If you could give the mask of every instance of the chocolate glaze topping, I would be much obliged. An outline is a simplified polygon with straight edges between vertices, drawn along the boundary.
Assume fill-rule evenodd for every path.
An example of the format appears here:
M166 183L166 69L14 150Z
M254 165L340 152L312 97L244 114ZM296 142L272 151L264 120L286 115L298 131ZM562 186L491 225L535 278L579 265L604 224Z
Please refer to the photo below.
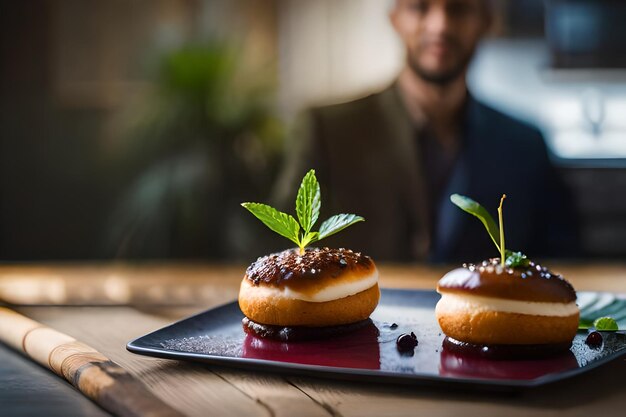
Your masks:
M246 271L246 278L256 285L263 285L281 288L285 287L302 292L314 292L326 286L339 278L349 280L358 280L366 273L372 272L375 266L371 258L360 253L344 248L335 249L325 248L307 248L302 256L297 249L291 249L258 258L255 262L250 265Z
M437 290L443 293L466 293L481 296L525 301L544 302L554 302L567 303L576 301L576 293L572 285L560 275L553 273L544 267L531 261L527 268L515 268L501 267L499 258L494 258L477 265L464 263L463 268L459 268L450 272L439 281Z

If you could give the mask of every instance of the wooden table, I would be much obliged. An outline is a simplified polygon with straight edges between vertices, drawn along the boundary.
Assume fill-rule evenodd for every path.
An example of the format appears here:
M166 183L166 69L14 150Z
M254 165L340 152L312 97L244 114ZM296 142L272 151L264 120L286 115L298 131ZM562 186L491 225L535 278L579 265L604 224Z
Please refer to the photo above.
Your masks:
M157 396L189 416L409 416L417 415L440 416L623 416L626 411L626 357L571 380L514 394L456 391L419 386L396 386L339 382L327 380L238 371L233 369L137 356L126 351L125 344L130 340L188 315L235 299L244 266L190 265L145 265L86 265L58 265L0 266L0 299L14 304L17 311L91 345L144 381ZM64 381L5 347L0 347L0 415L107 415L102 410L81 396ZM578 290L594 290L626 293L626 264L603 265L559 265L554 269L568 277ZM446 268L418 266L404 267L384 265L380 267L382 286L401 288L432 288Z

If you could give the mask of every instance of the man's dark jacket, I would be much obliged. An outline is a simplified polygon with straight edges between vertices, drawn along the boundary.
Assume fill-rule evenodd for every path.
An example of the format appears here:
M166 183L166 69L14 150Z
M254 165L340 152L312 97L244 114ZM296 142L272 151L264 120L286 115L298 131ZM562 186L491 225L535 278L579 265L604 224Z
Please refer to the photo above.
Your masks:
M357 224L317 245L347 247L369 254L377 260L394 261L427 260L435 262L470 262L498 256L497 250L478 219L462 211L450 202L449 196L454 193L466 195L481 203L495 216L501 195L507 194L504 206L506 247L525 252L531 257L568 256L577 246L576 224L568 192L560 181L549 159L545 143L538 130L499 112L468 96L461 133L461 147L442 197L432 204L428 200L421 164L415 127L402 103L396 85L383 91L352 102L309 110L300 122L287 153L284 170L276 186L273 200L281 210L293 212L295 196L300 180L309 169L314 168L322 188L322 213L320 221L335 213L353 213L365 216L366 222ZM436 224L429 225L429 206L437 209Z

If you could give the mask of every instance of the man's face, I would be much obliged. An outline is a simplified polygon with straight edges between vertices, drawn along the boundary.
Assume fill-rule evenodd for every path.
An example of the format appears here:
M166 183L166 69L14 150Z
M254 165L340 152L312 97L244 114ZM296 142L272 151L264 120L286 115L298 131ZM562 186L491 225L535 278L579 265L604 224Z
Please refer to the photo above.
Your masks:
M470 61L477 44L490 25L490 15L485 0L398 0L390 15L393 25L406 47L408 64L414 73L426 81L438 84L447 84L462 75Z

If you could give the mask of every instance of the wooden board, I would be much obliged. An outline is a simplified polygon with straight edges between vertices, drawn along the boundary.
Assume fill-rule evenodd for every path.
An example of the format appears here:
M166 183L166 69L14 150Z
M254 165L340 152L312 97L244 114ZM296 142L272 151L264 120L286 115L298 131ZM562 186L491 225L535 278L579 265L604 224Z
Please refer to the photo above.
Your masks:
M34 362L23 359L19 353L0 343L0 415L5 416L45 415L49 417L105 417L109 415L75 389L68 383L63 383L58 376ZM34 404L33 398L38 399Z

